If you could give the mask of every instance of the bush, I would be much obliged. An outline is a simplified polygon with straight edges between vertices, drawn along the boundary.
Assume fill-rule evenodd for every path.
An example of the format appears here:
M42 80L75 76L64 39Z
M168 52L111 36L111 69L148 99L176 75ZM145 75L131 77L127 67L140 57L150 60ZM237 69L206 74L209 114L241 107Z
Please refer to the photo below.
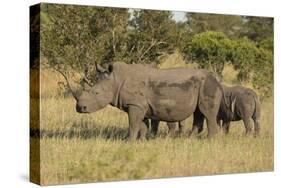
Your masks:
M221 77L225 62L229 61L231 56L232 47L233 45L231 40L227 38L227 36L220 32L207 31L207 32L200 33L195 35L192 39L190 46L190 52L192 59L196 59L197 63L198 63L200 68L205 68L211 71L216 73Z
M250 75L254 66L255 66L256 60L256 56L258 52L258 49L255 44L251 41L245 38L241 39L239 39L235 41L233 41L233 47L231 60L233 65L234 65L234 68L239 71L237 78L240 82L245 81L249 81L250 79Z
M273 92L273 55L271 51L261 48L259 48L256 57L256 63L254 67L254 70L253 81L252 81L254 88L258 90L260 95L261 99L272 96Z

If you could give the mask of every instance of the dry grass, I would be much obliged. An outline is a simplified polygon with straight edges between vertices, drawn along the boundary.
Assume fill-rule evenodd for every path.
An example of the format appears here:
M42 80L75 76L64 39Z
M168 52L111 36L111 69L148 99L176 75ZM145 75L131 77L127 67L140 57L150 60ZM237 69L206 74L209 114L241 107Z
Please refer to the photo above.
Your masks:
M128 143L124 140L127 135L128 123L127 115L119 110L109 106L102 110L91 114L80 114L76 113L74 107L76 102L71 98L55 97L44 97L41 101L41 133L33 127L31 131L34 139L39 139L38 136L41 136L40 141L41 149L40 153L41 159L41 184L57 184L134 179L155 178L177 176L189 176L211 174L231 173L265 171L273 171L273 102L271 98L263 102L262 107L261 136L257 137L244 137L244 128L242 122L236 122L231 124L230 134L226 136L220 133L214 138L210 140L206 139L206 127L202 135L193 137L188 139L184 136L173 138L167 136L168 129L164 122L160 124L160 132L156 138L140 142ZM54 87L55 81L49 84L42 79L42 89ZM185 121L185 131L191 127L192 116Z

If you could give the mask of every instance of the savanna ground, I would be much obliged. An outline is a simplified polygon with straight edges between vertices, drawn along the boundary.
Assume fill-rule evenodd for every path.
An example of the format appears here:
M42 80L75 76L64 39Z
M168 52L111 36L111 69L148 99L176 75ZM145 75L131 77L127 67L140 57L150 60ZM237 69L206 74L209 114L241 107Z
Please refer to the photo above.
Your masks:
M154 178L178 176L189 176L262 171L272 171L274 166L273 151L273 98L265 99L262 104L261 133L259 137L244 137L244 127L241 121L231 123L230 134L226 136L220 132L215 138L210 140L206 139L207 130L205 124L203 134L189 138L184 135L173 138L167 136L168 129L165 123L161 122L159 133L156 138L132 143L127 143L125 139L128 133L128 119L126 113L109 106L104 109L92 114L78 114L75 110L75 100L70 97L60 97L56 95L59 91L57 82L63 79L58 75L47 70L41 77L41 111L40 152L41 184L55 184L120 180ZM234 73L230 66L224 70L224 80L228 83L233 83ZM185 121L185 132L191 128L192 116ZM173 56L174 61L162 64L163 67L178 66L172 63L178 60ZM35 129L31 126L32 139L39 139Z

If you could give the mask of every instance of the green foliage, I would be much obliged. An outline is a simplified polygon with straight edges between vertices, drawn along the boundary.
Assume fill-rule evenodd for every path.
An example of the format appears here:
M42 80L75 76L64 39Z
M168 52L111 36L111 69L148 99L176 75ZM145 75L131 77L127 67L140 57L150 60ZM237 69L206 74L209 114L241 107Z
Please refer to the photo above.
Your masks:
M130 18L130 13L127 9L105 8L100 8L85 6L59 5L55 4L42 4L42 10L41 14L42 24L42 55L48 59L48 64L52 67L59 65L66 65L77 71L78 70L84 72L86 76L94 74L94 62L101 64L113 61L124 61L128 63L149 63L153 61L158 62L159 59L169 53L173 52L176 42L181 40L177 36L178 31L177 24L172 18L171 12L167 11L161 11L141 10L133 12L133 17Z
M196 60L201 68L205 68L212 71L216 73L220 76L222 76L222 72L224 67L225 62L229 61L231 57L232 47L232 41L226 37L226 35L220 32L207 31L209 32L204 32L193 36L190 46L190 51L192 58Z
M192 35L195 34L203 32L210 31L222 32L226 35L231 38L236 37L238 37L243 28L242 29L243 24L243 20L241 16L213 14L207 14L191 13L187 13L186 15L187 19L186 23L189 30Z
M125 55L126 49L126 43L125 41L127 37L127 29L129 17L129 13L127 9L95 8L95 13L92 17L90 21L90 30L94 41L95 39L95 49L99 49L102 51L97 52L96 56L102 56L97 61L98 63L103 62L108 63L106 62L122 60L123 56Z
M30 9L30 44L33 44L31 45L30 46L30 68L34 69L38 68L40 61L39 62L40 46L40 8L37 4Z
M273 37L268 37L264 39L259 42L259 47L262 48L269 50L273 53L274 49L273 44Z
M258 52L258 49L254 43L247 39L243 38L235 41L233 41L233 49L231 53L232 53L232 65L233 63L235 69L239 71L238 76L237 74L237 79L242 82L242 81L246 81L250 79L250 75L254 66L255 66L256 60L256 56Z
M60 5L56 4L42 4L42 28L42 43L41 48L42 55L48 58L48 62L51 67L59 65L66 65L72 69L84 72L86 76L89 75L93 75L94 67L94 62L101 63L110 61L121 56L123 51L122 42L127 24L127 19L130 17L127 9L98 8L87 6Z
M261 17L245 17L244 22L245 27L244 31L243 36L247 36L250 39L258 43L259 42L267 38L273 38L273 18Z
M252 81L254 88L258 90L261 98L268 97L272 95L273 87L273 55L272 51L260 47L260 48L256 47L255 43L247 39L240 39L235 41L234 46L232 53L232 63L235 69L239 70L237 77L239 81Z
M256 58L256 63L254 67L253 84L254 88L255 88L259 91L261 99L272 96L273 92L273 55L271 51L261 48L259 48L258 51Z
M128 52L127 57L129 58L129 62L139 63L143 63L159 62L160 58L173 51L175 47L176 28L176 23L171 19L172 15L170 11L164 11L142 10L135 10L133 13L133 17L130 21L130 26L127 44L128 48Z
M80 6L76 7L69 5L42 4L42 13L44 20L50 20L42 23L42 36L41 34L42 43L41 47L42 55L48 57L48 64L54 65L60 63L66 64L74 68L79 68L83 67L83 64L91 61L93 59L89 58L93 55L89 49L93 44L93 40L89 40L91 39L88 20L93 13L88 7Z
M181 54L183 56L184 60L187 60L191 58L190 55L189 46L191 42L192 39L191 34L185 22L178 22L175 28L176 30L174 40L175 45L177 49Z
M239 71L237 79L240 81L252 81L255 88L258 88L262 95L269 96L273 80L273 18L250 17L226 15L191 13L186 14L187 21L183 22L177 22L172 19L172 11L136 10L83 6L79 6L55 4L42 4L39 18L39 12L31 18L31 34L35 34L39 31L39 27L35 25L40 17L40 30L41 34L40 52L41 58L47 59L44 64L45 65L62 69L70 68L75 72L83 73L90 81L94 82L95 67L94 63L102 64L114 61L124 61L127 63L150 63L154 62L158 63L170 54L176 51L181 53L185 60L190 59L198 64L200 68L204 68L216 73L221 77L224 66L227 62L232 63L235 69ZM33 46L30 47L35 51L40 48ZM32 62L37 61L32 55Z
M216 73L220 76L222 76L222 71L224 67L225 62L229 62L233 64L234 68L238 71L237 79L241 82L246 81L252 81L254 88L258 90L260 94L261 98L268 97L272 95L273 85L273 54L270 45L267 49L259 47L259 49L254 42L246 38L241 38L236 40L232 40L228 38L223 33L217 32L209 31L194 35L190 44L189 45L189 52L194 60L198 63L201 68L204 68ZM262 46L269 46L265 44L271 43L271 39L267 39Z

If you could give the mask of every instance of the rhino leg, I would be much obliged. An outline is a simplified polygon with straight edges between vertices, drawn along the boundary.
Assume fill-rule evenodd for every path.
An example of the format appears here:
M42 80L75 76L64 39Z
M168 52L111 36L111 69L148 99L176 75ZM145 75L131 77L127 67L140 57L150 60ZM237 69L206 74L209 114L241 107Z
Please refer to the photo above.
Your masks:
M183 131L184 121L180 121L179 124L179 134L182 134Z
M175 135L176 127L176 123L170 122L168 122L167 125L169 129L169 133L168 131L169 136L174 136Z
M196 133L197 131L197 134L201 133L203 130L204 116L197 108L193 115L193 122L192 129L193 130L189 131L188 136L189 137L193 135L193 133Z
M228 121L223 121L222 127L225 134L228 134L229 132L230 122Z
M261 106L259 101L257 97L253 98L255 99L255 108L254 113L252 117L254 121L254 126L255 136L258 136L260 131L260 122Z
M157 136L155 135L157 134L160 121L151 119L151 132L153 136Z
M140 128L140 132L139 137L141 140L145 140L146 138L146 137L148 130L147 125L144 123L143 123L139 126L142 126Z
M215 117L214 119L212 116L210 116L206 118L207 123L208 127L207 125L208 131L208 138L210 138L214 136L216 133L217 135L218 129L216 123Z
M150 119L146 118L142 121L146 124L147 128L148 130L150 126L149 120Z
M160 121L156 120L151 120L151 132L153 136L156 136L157 134ZM169 129L169 133L168 134L172 136L175 135L176 123L168 122L167 125Z
M205 117L207 122L208 134L208 138L210 138L214 136L218 131L217 120L217 115L219 110L220 104L222 97L222 92L219 84L215 78L211 76L208 76L200 89L199 94L198 106L200 111Z
M222 120L218 118L217 119L217 124L219 128L222 128Z
M253 122L252 118L248 117L244 117L246 118L243 118L244 125L246 130L246 135L247 135L251 134Z
M255 136L258 136L260 131L260 123L259 119L254 119L254 126Z
M140 133L140 137L141 139L145 138L147 131L147 127L145 123L144 122L144 114L143 110L136 106L129 106L128 114L129 118L129 136L128 140L133 141L137 139L139 133Z

